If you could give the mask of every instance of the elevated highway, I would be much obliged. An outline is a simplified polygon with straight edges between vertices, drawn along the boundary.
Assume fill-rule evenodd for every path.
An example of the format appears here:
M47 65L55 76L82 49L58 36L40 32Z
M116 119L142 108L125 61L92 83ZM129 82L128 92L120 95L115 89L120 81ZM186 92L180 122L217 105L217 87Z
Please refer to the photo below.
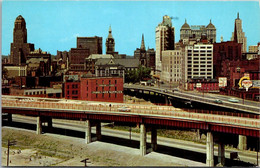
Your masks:
M81 120L86 121L86 143L91 143L91 127L96 125L97 140L101 139L101 122L118 122L138 124L140 125L140 151L141 155L145 155L147 151L146 146L146 135L148 131L151 131L151 139L152 149L156 151L157 145L157 133L156 129L163 126L186 129L199 129L207 133L207 158L206 163L210 166L214 166L214 161L213 134L218 133L234 134L259 138L260 129L260 119L240 117L232 117L223 115L203 114L185 112L183 110L168 106L156 106L116 103L109 103L91 102L72 100L59 99L41 98L34 98L11 96L2 96L2 113L15 114L23 114L37 117L37 133L41 135L42 125L43 122L48 122L48 126L52 127L52 118L60 118L74 120ZM219 147L219 152L220 162L223 162L224 153L223 143L221 143L222 136L218 137L216 135L215 139L218 139ZM119 109L126 106L129 108L131 112L124 112Z
M191 93L183 91L174 91L160 88L156 87L145 86L139 85L133 85L125 84L124 86L124 90L131 90L139 92L147 91L145 92L151 92L169 97L175 98L187 101L188 102L197 102L203 104L209 105L213 107L220 107L234 111L240 111L242 112L255 114L259 115L260 114L259 107L260 109L260 104L259 102L255 102L245 103L246 102L245 100L243 105L243 100L238 103L234 103L230 102L225 98L223 99L221 104L215 102L216 99L220 99L220 97L213 97L196 94Z

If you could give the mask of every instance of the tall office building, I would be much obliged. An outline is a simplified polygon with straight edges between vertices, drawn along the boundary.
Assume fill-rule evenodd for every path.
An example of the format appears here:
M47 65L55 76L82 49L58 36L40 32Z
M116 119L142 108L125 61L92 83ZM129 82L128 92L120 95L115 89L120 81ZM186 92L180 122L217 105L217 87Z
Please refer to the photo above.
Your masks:
M113 54L115 51L115 42L113 37L112 36L112 30L110 25L109 29L109 33L108 36L106 40L106 54Z
M32 51L34 51L34 44L27 43L27 32L25 19L20 15L16 18L14 25L13 36L13 43L11 43L11 63L15 65L19 65L27 63L26 62L26 58L28 54Z
M248 52L247 51L247 37L246 39L245 34L242 29L242 21L239 17L239 13L238 12L237 17L235 20L234 32L232 34L231 41L234 41L238 43L242 43L242 53Z
M208 44L198 43L196 44L190 45L186 45L185 48L182 61L182 81L186 86L186 90L188 80L193 79L201 78L208 79L213 79L213 44Z
M156 66L156 71L159 75L162 69L162 51L169 50L173 50L176 48L174 47L175 41L175 29L172 25L171 17L170 17L166 15L162 17L164 18L163 19L162 23L158 24L158 25L156 28L156 33L155 31L156 39L156 58L155 62Z
M162 65L161 80L171 83L173 82L174 83L179 82L181 81L182 71L181 67L182 63L182 50L167 50L162 52L163 56L162 61Z
M216 41L216 30L215 26L211 23L211 19L210 22L207 26L201 25L192 25L190 26L187 22L185 18L185 22L182 26L180 30L180 40L184 41L182 42L184 43L188 43L189 40L201 41L200 40L203 34L205 34L207 38L207 40L211 43L215 43Z

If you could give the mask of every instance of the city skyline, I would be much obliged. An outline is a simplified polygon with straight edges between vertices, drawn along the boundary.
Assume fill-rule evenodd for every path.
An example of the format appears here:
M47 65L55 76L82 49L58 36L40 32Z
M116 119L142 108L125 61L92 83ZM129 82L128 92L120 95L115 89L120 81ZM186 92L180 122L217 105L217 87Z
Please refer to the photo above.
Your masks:
M260 31L259 33L260 23L256 21L260 19L259 8L259 3L255 1L245 2L230 1L226 2L215 1L213 2L198 1L194 2L166 1L159 2L151 1L136 1L132 2L120 1L115 2L85 1L24 1L20 2L16 1L3 1L2 6L2 55L6 55L10 54L10 44L13 40L13 23L18 15L22 15L26 22L28 38L28 43L35 43L35 49L40 48L44 51L50 52L52 55L56 55L57 51L68 51L72 48L76 47L76 37L89 37L98 36L103 38L103 53L105 53L105 41L108 35L109 25L112 29L112 34L115 40L115 50L121 54L125 54L133 56L135 49L141 47L142 34L144 34L144 39L146 48L155 48L155 28L161 22L164 15L168 15L179 19L173 19L172 23L175 28L175 42L179 41L180 37L180 29L186 18L189 25L208 25L211 19L217 30L217 42L220 42L220 37L223 36L225 41L230 41L234 28L234 24L238 11L242 22L242 27L248 40L247 45L256 45L259 41Z

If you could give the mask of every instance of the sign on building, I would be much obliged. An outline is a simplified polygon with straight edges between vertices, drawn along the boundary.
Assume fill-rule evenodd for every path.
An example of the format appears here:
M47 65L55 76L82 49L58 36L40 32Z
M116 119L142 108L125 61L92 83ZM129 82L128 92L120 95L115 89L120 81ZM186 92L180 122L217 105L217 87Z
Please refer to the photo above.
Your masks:
M242 86L247 89L245 90L248 91L248 87L249 89L252 85L252 81L250 80L243 80L242 82Z
M201 88L201 83L196 83L196 87L199 88Z
M252 84L253 86L251 87L256 88L260 88L260 80L252 80Z
M219 82L219 87L226 87L227 85L227 78L225 77L220 77L218 78Z

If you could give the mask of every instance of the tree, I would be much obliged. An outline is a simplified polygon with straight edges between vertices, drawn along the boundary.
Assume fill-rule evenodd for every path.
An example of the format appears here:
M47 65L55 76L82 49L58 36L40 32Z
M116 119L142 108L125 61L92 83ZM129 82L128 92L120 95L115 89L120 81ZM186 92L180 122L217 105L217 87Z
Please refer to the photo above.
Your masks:
M137 70L134 70L126 71L125 78L125 82L128 83L132 82L133 83L139 82L145 79L150 78L151 78L151 69L147 67L145 67L141 65L140 64Z

